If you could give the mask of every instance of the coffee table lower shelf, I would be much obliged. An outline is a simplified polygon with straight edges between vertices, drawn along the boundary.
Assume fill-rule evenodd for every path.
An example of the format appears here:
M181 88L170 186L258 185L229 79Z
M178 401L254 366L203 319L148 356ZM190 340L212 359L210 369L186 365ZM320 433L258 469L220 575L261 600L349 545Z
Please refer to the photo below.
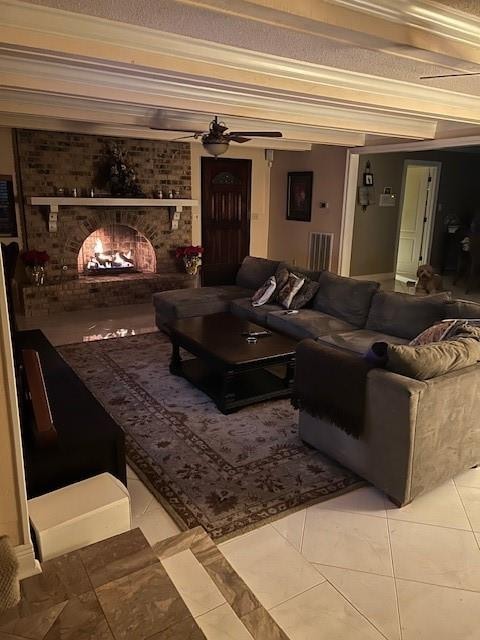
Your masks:
M219 371L200 358L192 358L170 365L171 374L182 376L209 396L215 403L220 411L226 415L246 406L273 399L290 397L294 374L294 362L267 368L256 368L240 371ZM278 375L274 371L284 370L284 376Z

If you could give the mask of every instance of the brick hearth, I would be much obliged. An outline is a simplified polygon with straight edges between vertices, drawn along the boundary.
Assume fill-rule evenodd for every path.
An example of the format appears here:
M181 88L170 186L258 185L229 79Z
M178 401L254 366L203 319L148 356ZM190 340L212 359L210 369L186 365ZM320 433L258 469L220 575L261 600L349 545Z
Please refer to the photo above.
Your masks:
M151 301L153 293L166 290L192 287L196 286L196 279L186 274L161 274L144 273L140 274L124 274L113 276L82 276L78 278L39 287L26 285L23 289L23 301L26 317L43 316L68 311L74 311L96 307L105 307L119 305L137 304Z

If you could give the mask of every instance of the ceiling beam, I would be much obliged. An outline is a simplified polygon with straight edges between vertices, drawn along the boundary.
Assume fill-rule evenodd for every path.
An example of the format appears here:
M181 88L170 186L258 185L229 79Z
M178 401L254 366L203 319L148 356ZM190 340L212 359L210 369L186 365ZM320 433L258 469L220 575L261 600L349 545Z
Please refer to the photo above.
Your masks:
M24 94L19 97L13 92L0 92L0 118L2 114L55 119L53 120L106 125L125 129L144 129L148 134L155 115L155 109L136 109L130 105L123 105L94 101L74 100L53 96L43 96L32 94ZM258 139L260 146L271 148L288 148L289 143L326 144L344 146L362 146L366 140L364 134L353 132L307 127L295 127L279 124L284 138L271 140ZM175 112L166 115L182 129L189 128L193 131L206 130L212 114L185 114ZM273 124L265 121L229 118L218 112L220 119L227 119L231 130L247 129L252 130L264 130ZM164 139L174 139L188 134L180 132L156 131L154 137L164 137Z
M327 101L331 104L348 104L386 111L474 123L480 122L477 97L411 83L289 59L253 51L107 20L9 0L0 0L1 23L0 28L0 43L13 53L29 52L32 57L49 57L68 63L73 60L90 64L90 68L124 68L126 84L134 74L164 72L184 83L187 78L196 78L200 82L209 82L219 87L232 84L233 78L237 87L247 87L277 93L289 94L295 100L300 96Z
M293 95L240 86L230 83L198 82L190 77L174 78L167 74L143 74L121 67L105 69L87 67L80 65L15 58L0 55L0 88L33 94L47 94L51 96L62 96L153 108L165 108L247 118L318 128L420 139L435 137L436 120L361 108L356 105L333 105L327 101L316 100L308 96Z
M101 135L119 137L127 137L157 140L174 140L179 134L169 132L155 131L142 127L111 125L100 123L71 121L64 119L57 119L49 117L32 116L15 114L0 113L0 127L37 129L41 130L73 132L94 135ZM260 148L270 148L278 150L299 151L307 151L311 150L312 145L308 143L273 139L266 144L264 139L252 139L249 143L245 143L245 146ZM181 140L185 143L201 144L200 140Z

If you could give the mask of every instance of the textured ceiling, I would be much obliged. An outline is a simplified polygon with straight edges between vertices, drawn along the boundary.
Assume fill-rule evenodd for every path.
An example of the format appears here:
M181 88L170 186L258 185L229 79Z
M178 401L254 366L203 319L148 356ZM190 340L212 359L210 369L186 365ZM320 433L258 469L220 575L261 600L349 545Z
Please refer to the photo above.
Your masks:
M479 0L435 0L437 4L438 4L470 14L472 14L480 17L480 4Z
M386 45L383 51L356 46L326 37L279 27L261 22L231 16L220 13L183 4L175 0L143 0L139 2L128 2L120 0L29 0L34 4L42 5L115 20L248 49L337 68L446 89L478 96L480 92L480 77L452 78L420 80L420 76L426 76L447 73L461 63L445 58L440 64L412 58L433 58L432 54L404 46ZM461 70L480 71L480 65L461 64ZM480 0L466 4L476 5L480 12Z

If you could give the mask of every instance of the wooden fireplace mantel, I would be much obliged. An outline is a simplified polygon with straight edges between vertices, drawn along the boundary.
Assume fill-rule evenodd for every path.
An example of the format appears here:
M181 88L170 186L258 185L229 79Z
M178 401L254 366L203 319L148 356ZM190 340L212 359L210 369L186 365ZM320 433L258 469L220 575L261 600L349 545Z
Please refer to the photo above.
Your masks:
M49 217L48 222L49 231L53 232L57 230L57 215L60 207L71 206L100 207L161 207L175 210L171 218L172 231L178 227L178 221L181 213L184 207L198 206L198 200L190 199L184 199L160 198L156 199L150 198L115 198L93 197L30 197L30 205L43 206L48 208Z

